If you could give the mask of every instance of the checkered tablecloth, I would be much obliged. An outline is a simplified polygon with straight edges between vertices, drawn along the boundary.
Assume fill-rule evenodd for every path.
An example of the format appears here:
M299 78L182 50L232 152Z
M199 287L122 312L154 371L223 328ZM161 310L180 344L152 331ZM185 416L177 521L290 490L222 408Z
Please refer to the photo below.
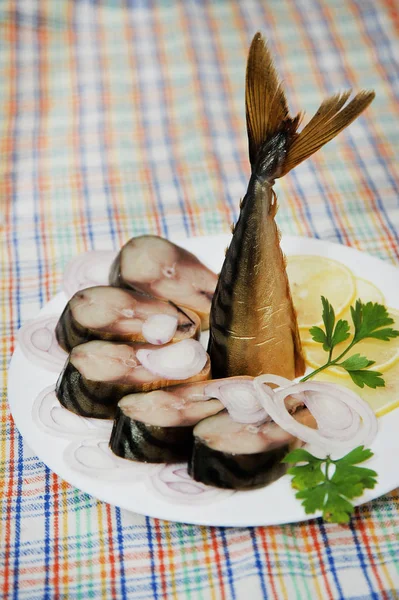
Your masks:
M41 463L21 439L8 410L6 392L7 369L16 341L16 331L58 292L64 266L74 256L86 250L119 248L129 237L144 233L181 237L226 233L238 213L239 198L244 194L249 173L243 96L246 55L252 35L259 29L268 38L293 111L305 109L309 116L328 93L348 88L375 88L377 96L371 107L337 139L276 184L280 206L278 221L281 232L330 240L357 248L395 264L399 264L399 6L396 0L157 0L4 0L0 4L0 176L2 383L0 465L1 599L196 599L278 600L399 598L399 491L358 508L349 526L329 525L317 520L291 525L237 529L200 527L147 518L102 503L69 485ZM397 468L397 457L391 457L393 468Z

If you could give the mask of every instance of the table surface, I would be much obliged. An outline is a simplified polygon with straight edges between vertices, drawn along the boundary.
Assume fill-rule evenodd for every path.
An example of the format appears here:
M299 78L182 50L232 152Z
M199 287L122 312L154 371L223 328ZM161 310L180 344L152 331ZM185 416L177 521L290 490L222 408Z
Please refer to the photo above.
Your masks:
M4 598L238 599L339 599L399 598L399 490L357 509L349 526L330 525L318 520L291 525L237 529L200 527L166 522L130 513L98 501L68 484L49 470L24 443L14 425L7 406L6 387L7 369L16 341L16 331L59 291L63 268L72 257L89 249L118 249L131 236L147 233L178 237L225 233L238 215L239 198L244 194L249 173L243 97L246 55L252 35L259 29L267 36L293 111L304 110L310 116L325 95L347 88L374 88L377 97L367 112L330 144L276 184L280 207L277 221L283 233L321 238L354 247L397 265L399 261L398 95L399 13L395 0L148 1L144 0L4 0L0 6L0 167L2 371L0 503L0 571Z

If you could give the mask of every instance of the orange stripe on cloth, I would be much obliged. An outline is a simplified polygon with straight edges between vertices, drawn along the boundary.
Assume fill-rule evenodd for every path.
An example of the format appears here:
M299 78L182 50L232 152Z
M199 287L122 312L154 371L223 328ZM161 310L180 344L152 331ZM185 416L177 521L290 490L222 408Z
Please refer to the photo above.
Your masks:
M155 535L157 543L157 555L159 564L158 568L161 580L162 594L163 598L167 599L168 593L168 588L165 575L166 569L164 558L165 554L163 547L163 537L162 535L163 527L160 520L154 518L153 522L155 530ZM155 569L155 563L154 566Z

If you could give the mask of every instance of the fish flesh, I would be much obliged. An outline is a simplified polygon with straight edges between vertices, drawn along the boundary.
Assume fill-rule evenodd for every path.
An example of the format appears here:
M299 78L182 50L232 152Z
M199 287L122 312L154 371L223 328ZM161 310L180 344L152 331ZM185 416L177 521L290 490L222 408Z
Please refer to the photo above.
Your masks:
M285 431L270 419L260 424L247 424L234 421L226 410L201 421L193 429L194 440L193 451L189 461L188 472L194 480L216 487L239 490L247 490L265 486L276 480L285 474L288 466L281 462L285 455L292 450L302 445L298 439ZM297 407L293 414L294 418L307 426L316 427L315 421L309 411L301 406Z
M208 398L204 393L204 389L210 381L203 381L175 386L145 393L130 394L121 399L118 405L110 441L110 447L113 452L120 457L136 461L152 463L166 462L178 462L188 460L192 450L193 442L192 428L200 421L223 410L225 406L218 400Z
M183 381L174 379L167 379L153 373L143 366L137 356L139 350L148 349L152 350L154 346L146 344L126 344L106 341L94 340L74 347L58 380L56 387L56 395L61 404L69 410L84 417L103 418L114 418L117 404L122 397L135 392L142 392L183 383ZM210 376L210 359L206 356L206 362L203 368L193 376L187 378L186 382L191 382L207 380ZM172 344L163 348L175 348L178 344Z
M298 330L296 315L291 296L284 257L280 245L280 235L275 221L277 201L273 186L275 179L281 177L324 145L356 118L374 99L374 91L361 91L347 104L351 91L339 93L323 101L317 112L304 128L298 133L301 115L290 117L284 92L279 82L268 48L259 32L253 39L249 53L246 76L246 114L251 175L246 194L241 203L239 219L234 228L232 239L227 251L211 306L208 352L211 358L212 376L218 378L239 375L257 376L263 373L271 373L292 379L303 374L305 367Z
M123 247L117 256L111 268L109 281L111 285L126 288L133 289L160 299L170 301L182 307L187 308L197 313L201 320L202 329L208 329L210 307L217 281L217 275L208 268L193 254L165 239L154 235L143 235L131 239Z
M70 352L75 346L95 339L113 341L142 342L150 341L145 338L145 324L149 318L158 315L167 315L176 318L176 329L171 341L176 342L190 338L199 339L201 328L200 320L197 314L187 309L183 309L174 304L153 298L134 291L108 286L95 286L76 292L66 306L55 328L57 341L65 351Z

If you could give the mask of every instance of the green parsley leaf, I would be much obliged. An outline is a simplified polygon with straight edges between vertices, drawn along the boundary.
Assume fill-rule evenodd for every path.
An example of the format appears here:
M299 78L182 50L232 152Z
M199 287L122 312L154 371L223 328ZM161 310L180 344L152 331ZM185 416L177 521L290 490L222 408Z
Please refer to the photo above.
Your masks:
M323 509L326 498L326 490L323 484L322 484L306 489L301 490L295 494L296 498L302 500L302 504L307 514L312 514L317 511Z
M373 456L373 452L369 449L365 449L364 446L358 446L346 455L340 459L340 464L358 464L367 460ZM309 452L310 456L312 456Z
M372 489L375 487L377 473L373 470L362 467L358 467L344 463L339 463L335 465L336 468L331 480L345 495L348 498L353 498L358 496L358 486L363 484L363 488Z
M375 470L354 466L369 459L373 454L369 449L359 446L340 459L334 461L328 456L324 458L318 458L303 450L295 450L287 455L282 461L286 463L292 463L299 460L303 464L292 467L287 472L293 476L291 483L292 487L297 490L296 497L301 500L306 513L311 514L317 511L321 511L324 519L331 522L342 523L347 523L354 508L350 501L362 495L365 489L373 489L377 482Z
M337 363L337 365L343 368L348 371L353 371L366 368L371 365L375 363L375 361L368 360L367 358L358 354L354 354L341 363Z
M399 333L398 331L391 328L383 328L385 329L380 329L376 331L368 333L367 337L370 338L378 339L384 341L388 341L392 338L398 337Z
M332 357L334 348L351 337L350 326L347 320L339 319L335 324L335 313L333 307L323 295L321 299L323 308L322 315L325 331L319 327L312 327L309 331L314 341L322 344L324 350L328 353L325 364L303 377L301 381L306 381L325 369L332 366L337 366L346 370L355 384L362 388L366 386L371 388L384 387L385 383L381 373L367 369L376 363L359 354L355 354L342 361L345 355L358 343L364 339L371 338L383 341L388 341L399 336L399 331L387 326L395 322L389 315L386 307L378 303L369 302L363 303L360 299L356 300L355 305L350 307L354 331L352 338L347 347L337 356Z
M292 451L283 458L282 461L284 463L295 463L304 461L311 462L320 462L322 459L317 458L307 451L301 448L299 448Z
M323 344L323 348L327 351L328 351L327 340L325 332L319 327L315 326L309 330L313 340L319 343Z
M340 319L336 324L332 338L332 345L333 347L342 342L347 340L350 336L350 327L348 321Z
M323 347L326 351L330 350L332 347L332 342L333 332L335 321L335 314L334 310L332 306L326 298L323 296L321 297L323 308L322 317L325 328L326 341Z
M352 370L348 372L353 382L362 389L365 385L373 389L379 387L385 387L385 382L382 377L382 373L377 371L368 370Z
M385 329L382 334L383 337L378 337L381 333L376 330L381 330L381 328L393 324L394 320L389 315L386 307L378 303L369 302L364 305L360 300L356 300L355 307L351 307L351 312L353 323L355 327L354 340L357 342L368 337L374 337L377 332L377 339L383 339L388 340L399 335L399 332L390 328Z
M292 487L298 490L302 490L307 488L310 486L315 486L323 481L324 477L321 467L322 461L318 463L313 462L306 465L295 466L288 469L287 473L293 475L292 483Z
M350 522L350 516L353 511L353 505L342 495L336 490L334 488L330 489L325 501L323 508L323 517L326 521L344 524Z

